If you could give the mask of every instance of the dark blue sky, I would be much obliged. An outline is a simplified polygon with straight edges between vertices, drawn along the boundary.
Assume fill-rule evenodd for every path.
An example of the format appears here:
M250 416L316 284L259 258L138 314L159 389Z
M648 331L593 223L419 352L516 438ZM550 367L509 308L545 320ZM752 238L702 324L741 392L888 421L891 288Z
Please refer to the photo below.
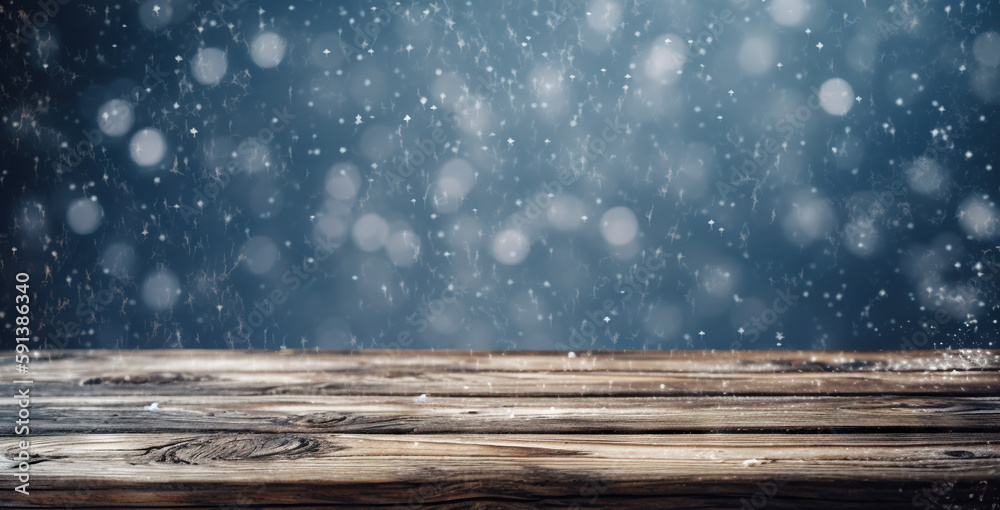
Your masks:
M803 0L684 2L587 1L474 3L288 2L147 0L117 3L71 2L46 15L36 4L4 5L1 172L4 328L13 329L14 275L31 275L33 333L47 346L122 348L226 348L687 349L872 349L996 346L1000 229L995 141L1000 79L1000 42L994 1L943 5L918 2Z

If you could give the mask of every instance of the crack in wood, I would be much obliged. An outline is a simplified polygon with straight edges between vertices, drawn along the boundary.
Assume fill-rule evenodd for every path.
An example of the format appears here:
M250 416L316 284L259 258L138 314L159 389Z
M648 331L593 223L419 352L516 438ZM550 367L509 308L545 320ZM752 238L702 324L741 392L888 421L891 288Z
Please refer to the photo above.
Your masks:
M121 376L113 376L93 377L79 381L81 386L92 385L118 385L165 384L195 382L203 382L213 380L214 377L206 375L194 375L182 373L151 373L147 374L132 374Z

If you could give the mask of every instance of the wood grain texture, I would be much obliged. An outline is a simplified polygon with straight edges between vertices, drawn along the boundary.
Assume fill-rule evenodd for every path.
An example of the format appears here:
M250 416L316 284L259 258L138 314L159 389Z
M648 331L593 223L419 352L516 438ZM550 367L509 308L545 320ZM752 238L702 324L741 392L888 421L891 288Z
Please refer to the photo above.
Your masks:
M590 353L409 351L319 352L173 351L61 351L40 355L31 362L31 495L26 497L7 488L0 492L0 507L173 508L505 508L760 508L1000 508L1000 352L983 350L864 353L824 352L594 352ZM9 426L0 430L0 462L13 473L20 438ZM6 401L0 408L0 420L13 424L17 408ZM3 359L0 366L9 375L12 360Z

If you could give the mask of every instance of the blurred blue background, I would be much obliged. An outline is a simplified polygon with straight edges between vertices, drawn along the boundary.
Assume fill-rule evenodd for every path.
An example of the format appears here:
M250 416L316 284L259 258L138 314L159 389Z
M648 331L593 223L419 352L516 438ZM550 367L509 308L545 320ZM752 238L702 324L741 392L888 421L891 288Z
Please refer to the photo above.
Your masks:
M142 0L125 2L3 6L1 194L4 345L12 345L14 274L31 275L33 333L41 346L115 348L743 349L893 349L996 346L1000 228L996 153L1000 50L995 2L778 0L682 1L563 0L539 2L322 2Z

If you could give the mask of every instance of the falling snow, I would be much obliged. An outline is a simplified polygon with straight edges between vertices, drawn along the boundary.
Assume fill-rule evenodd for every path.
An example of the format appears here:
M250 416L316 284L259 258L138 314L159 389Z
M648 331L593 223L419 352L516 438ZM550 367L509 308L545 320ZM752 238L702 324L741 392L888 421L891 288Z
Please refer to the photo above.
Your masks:
M564 349L570 358L589 349L869 349L995 347L1000 263L1000 181L994 174L994 116L1000 96L1000 36L994 23L996 3L770 1L642 2L608 0L552 6L519 2L347 3L225 0L218 2L138 2L65 8L44 27L19 37L13 13L6 14L2 110L3 275L8 282L22 270L33 276L39 339L50 346L87 347Z

